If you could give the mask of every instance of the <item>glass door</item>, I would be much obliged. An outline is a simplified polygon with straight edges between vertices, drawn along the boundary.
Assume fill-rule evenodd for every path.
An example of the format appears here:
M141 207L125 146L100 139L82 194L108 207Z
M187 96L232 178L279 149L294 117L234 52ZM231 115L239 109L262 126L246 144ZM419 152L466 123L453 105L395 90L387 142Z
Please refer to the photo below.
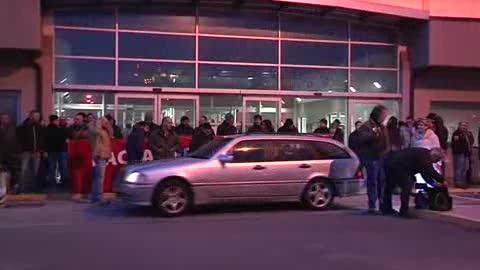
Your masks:
M359 121L363 122L368 121L371 112L375 106L380 105L384 106L389 110L387 119L393 116L399 118L400 116L399 106L399 102L395 100L350 100L349 108L350 114L350 122L349 120L350 127L349 131L352 132L354 131L355 122Z
M255 115L261 115L263 119L267 119L271 121L275 130L279 129L280 123L281 98L254 97L253 97L244 97L243 102L243 117L242 130L243 132L247 131L249 127L253 125Z
M182 116L186 116L189 117L192 127L196 127L198 125L199 113L199 96L181 95L160 95L158 99L159 99L159 112L158 119L160 123L163 117L170 117L174 121L174 125L179 125Z
M157 100L155 95L145 94L117 94L115 97L115 107L114 105L115 119L117 120L117 124L122 130L127 131L132 128L135 123L151 119L155 124L158 120L156 117Z

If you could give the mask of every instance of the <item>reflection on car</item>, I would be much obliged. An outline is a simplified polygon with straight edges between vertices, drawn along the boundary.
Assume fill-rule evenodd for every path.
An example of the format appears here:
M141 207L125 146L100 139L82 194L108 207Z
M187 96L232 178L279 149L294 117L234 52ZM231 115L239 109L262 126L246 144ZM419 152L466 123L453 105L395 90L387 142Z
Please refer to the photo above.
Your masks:
M163 215L170 216L182 215L195 206L207 204L261 202L300 201L308 208L316 210L326 209L331 206L335 197L357 194L364 180L360 168L360 163L356 155L342 144L329 139L313 136L289 135L266 135L256 134L219 138L202 147L186 158L150 162L128 166L125 170L117 191L127 202L137 205L149 205L159 210Z

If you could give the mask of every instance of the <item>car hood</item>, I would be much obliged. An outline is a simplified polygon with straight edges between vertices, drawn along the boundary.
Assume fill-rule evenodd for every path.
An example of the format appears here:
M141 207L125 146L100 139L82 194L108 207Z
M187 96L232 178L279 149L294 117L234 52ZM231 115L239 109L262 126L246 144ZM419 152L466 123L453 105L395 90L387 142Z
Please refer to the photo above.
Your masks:
M153 161L140 163L128 166L127 171L130 172L146 172L151 170L166 169L176 169L180 167L189 166L195 165L201 163L208 161L207 159L189 158L178 158L174 159L169 159Z

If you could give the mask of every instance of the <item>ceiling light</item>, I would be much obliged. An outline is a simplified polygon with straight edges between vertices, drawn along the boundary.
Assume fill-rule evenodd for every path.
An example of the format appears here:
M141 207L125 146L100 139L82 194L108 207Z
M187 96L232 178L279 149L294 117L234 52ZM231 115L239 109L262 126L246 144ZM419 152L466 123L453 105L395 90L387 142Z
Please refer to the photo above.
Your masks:
M302 99L299 97L297 97L296 100L298 102L302 102Z
M248 80L253 80L255 78L253 77L248 77Z
M356 92L358 91L352 86L350 86L349 89L350 91L355 93Z
M328 90L327 93L333 93L333 91L332 90Z
M374 82L373 85L378 89L382 88L381 84L377 82Z
M60 83L61 84L65 83L68 79L69 78L65 78L61 80Z

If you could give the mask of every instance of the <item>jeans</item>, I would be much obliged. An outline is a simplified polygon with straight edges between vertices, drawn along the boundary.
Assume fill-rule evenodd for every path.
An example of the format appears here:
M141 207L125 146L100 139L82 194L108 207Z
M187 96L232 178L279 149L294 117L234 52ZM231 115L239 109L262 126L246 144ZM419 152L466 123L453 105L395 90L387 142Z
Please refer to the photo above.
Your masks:
M92 182L91 203L100 202L103 200L103 185L107 160L95 158L95 166L93 169L93 180Z
M367 174L367 187L368 205L369 209L376 209L376 203L378 200L381 205L381 197L384 184L383 185L382 168L382 162L379 160L363 160L362 163L366 168Z
M60 173L62 184L66 184L68 180L68 165L67 167L68 156L66 152L49 152L47 161L48 163L48 173L47 180L51 183L55 184L55 181L57 168L57 166Z
M39 169L40 163L40 153L25 152L21 152L21 168L20 175L19 192L29 192L36 191L39 186L37 182L37 177Z
M467 172L469 168L470 165L469 156L465 154L454 154L453 158L454 164L454 180L455 184L466 184L467 178Z

